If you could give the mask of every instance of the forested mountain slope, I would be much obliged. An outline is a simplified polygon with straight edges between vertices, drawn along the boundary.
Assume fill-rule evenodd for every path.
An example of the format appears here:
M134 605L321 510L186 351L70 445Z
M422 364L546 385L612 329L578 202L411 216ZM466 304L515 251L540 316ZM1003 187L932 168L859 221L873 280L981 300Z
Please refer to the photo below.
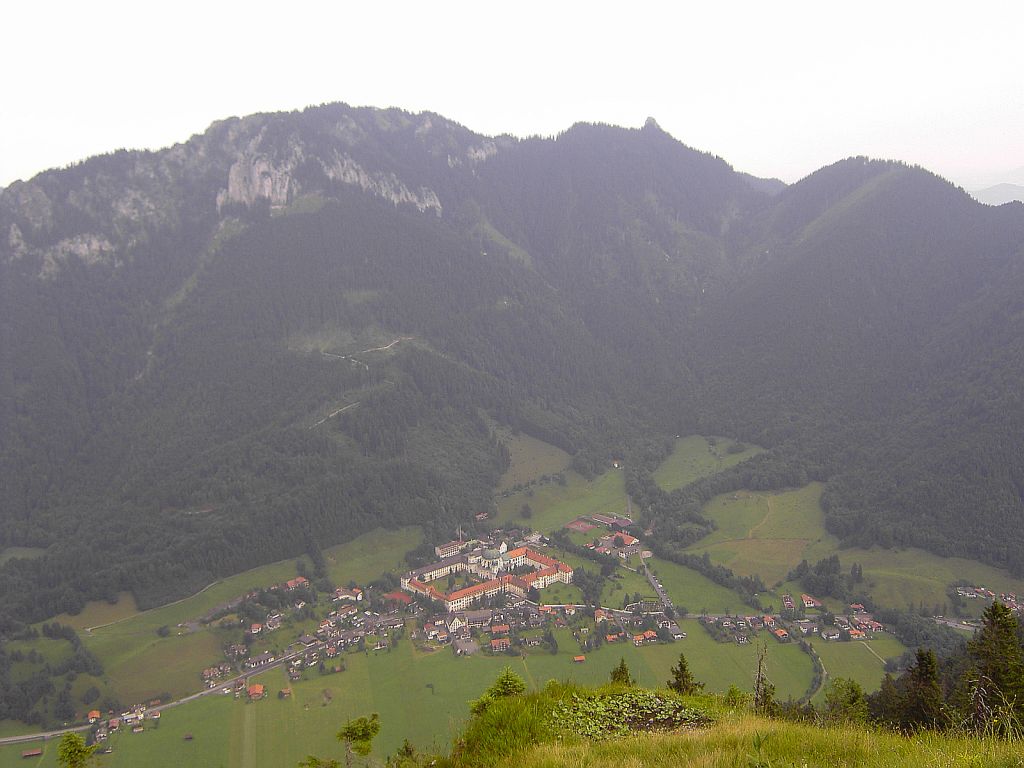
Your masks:
M727 419L732 431L777 446L788 440L815 447L822 476L831 480L825 499L831 529L850 542L910 545L1022 567L1022 551L1005 534L1020 527L1024 414L1015 380L1021 371L1020 340L1024 207L981 208L962 192L922 170L854 159L829 167L780 194L778 205L766 217L756 245L767 254L736 292L717 301L695 347L708 362L702 401L719 409L708 421Z
M48 548L41 560L6 565L2 612L34 620L129 587L145 606L194 589L220 575L343 540L378 524L424 523L439 536L486 506L507 458L487 426L492 418L570 450L578 471L600 472L612 455L649 456L671 433L694 428L751 438L770 448L761 467L793 467L828 480L829 524L849 541L917 544L1021 568L1024 556L1003 530L1024 522L1020 490L1020 308L1024 206L985 207L923 170L849 159L780 191L676 142L652 121L639 130L580 124L553 139L485 138L435 115L329 105L294 113L232 118L167 151L113 153L0 190L0 544Z

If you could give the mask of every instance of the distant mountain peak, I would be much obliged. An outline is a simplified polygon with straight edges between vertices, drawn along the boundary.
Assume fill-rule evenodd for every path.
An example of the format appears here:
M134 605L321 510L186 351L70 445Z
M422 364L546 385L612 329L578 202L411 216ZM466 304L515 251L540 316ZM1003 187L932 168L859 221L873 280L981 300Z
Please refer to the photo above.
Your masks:
M1008 183L1001 183L982 189L971 192L971 195L979 202L989 205L999 206L1013 201L1024 202L1024 185Z

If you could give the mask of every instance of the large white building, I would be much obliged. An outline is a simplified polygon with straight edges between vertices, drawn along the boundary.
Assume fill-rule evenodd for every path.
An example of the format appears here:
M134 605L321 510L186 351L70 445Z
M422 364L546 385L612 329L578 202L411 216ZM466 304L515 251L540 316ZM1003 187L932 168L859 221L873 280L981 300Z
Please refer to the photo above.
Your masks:
M524 598L531 588L542 589L556 582L571 584L573 579L573 569L564 563L525 547L509 550L503 545L498 549L479 549L469 553L450 557L409 572L401 578L402 589L445 603L448 612L462 610L485 598L508 592ZM485 581L445 595L428 582L462 571L471 573ZM514 575L509 572L525 566L533 567L533 573Z

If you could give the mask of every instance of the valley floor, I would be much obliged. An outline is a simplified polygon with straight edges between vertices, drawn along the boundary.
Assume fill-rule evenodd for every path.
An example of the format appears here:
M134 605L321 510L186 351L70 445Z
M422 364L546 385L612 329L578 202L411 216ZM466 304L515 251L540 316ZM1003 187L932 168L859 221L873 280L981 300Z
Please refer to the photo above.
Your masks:
M332 754L337 746L333 734L347 718L380 711L383 727L374 749L379 757L392 752L407 738L419 747L445 750L468 716L467 702L481 693L508 663L536 690L552 678L590 685L606 682L610 671L623 657L642 686L662 686L681 651L709 691L750 688L755 673L755 646L716 642L693 617L678 622L687 637L674 643L635 647L629 641L586 652L586 663L572 663L581 648L569 629L557 629L558 654L533 649L522 657L491 656L455 657L449 648L427 652L415 649L409 637L413 624L391 651L347 652L344 672L322 675L310 668L299 681L289 681L284 669L275 668L251 677L267 687L268 699L251 703L218 693L165 712L158 725L140 734L120 733L111 738L112 753L101 758L103 766L220 765L246 768L257 765L294 765L308 753ZM818 484L790 491L728 494L711 501L704 512L719 528L690 549L743 573L758 573L779 583L763 600L779 608L782 593L800 590L782 580L795 558L817 558L838 551L844 562L862 562L867 583L880 604L904 607L940 601L955 578L1024 593L1024 584L988 566L915 552L840 550L824 528ZM199 689L198 670L222 659L223 632L197 620L247 590L295 577L296 562L283 560L227 579L188 599L151 611L139 612L127 593L116 604L92 603L80 615L56 617L77 629L85 644L105 665L102 679L79 676L73 695L94 683L126 702L142 701L167 692L175 699ZM496 523L525 525L548 534L583 514L622 513L628 508L622 472L612 469L589 483L568 469L568 455L530 438L511 438L513 465L501 486ZM325 551L330 578L335 584L365 583L385 573L405 571L404 554L421 542L422 532L410 527L397 531L379 531ZM814 642L828 677L854 677L867 691L877 688L887 659L901 654L905 647L888 634L867 642ZM648 562L674 603L692 612L723 615L748 611L737 594L692 570L652 557ZM727 457L746 457L758 452L754 447L728 454L729 441L683 438L655 477L668 489L720 470ZM768 672L780 699L799 698L811 691L812 660L795 645L769 642ZM621 608L627 595L652 592L632 557L607 582L600 598L608 607ZM55 766L55 741L33 744L44 749L40 758L21 759L25 744L0 746L0 765ZM734 750L747 749L753 725L740 719L731 730ZM59 643L42 638L17 649L59 658ZM614 744L590 747L595 765L616 755ZM534 756L539 764L557 765L564 757L555 747ZM653 739L652 765L676 751ZM575 599L575 586L544 594L547 600ZM29 729L12 723L0 723L0 736L15 735ZM288 629L287 643L313 623ZM290 686L292 697L278 700L276 691ZM532 509L528 520L521 514L525 503ZM565 554L574 567L586 563Z

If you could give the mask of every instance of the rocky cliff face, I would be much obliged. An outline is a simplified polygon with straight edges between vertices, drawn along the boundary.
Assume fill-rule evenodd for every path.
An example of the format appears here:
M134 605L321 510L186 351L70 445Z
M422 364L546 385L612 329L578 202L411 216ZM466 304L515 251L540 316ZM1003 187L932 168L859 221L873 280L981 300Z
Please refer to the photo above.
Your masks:
M231 166L228 173L227 184L217 195L217 208L221 211L226 203L236 203L249 206L261 199L269 201L271 207L281 208L286 206L302 193L328 191L313 184L304 189L294 176L296 170L307 158L303 145L294 145L288 157L276 161L270 156L252 150L244 151ZM324 176L330 181L353 186L398 205L412 205L422 212L430 210L441 217L443 209L437 193L425 185L412 190L393 172L369 172L347 154L334 150L328 158L308 158L318 165Z
M220 121L187 142L156 152L119 152L89 160L66 170L44 172L27 182L16 182L0 192L0 261L33 270L40 279L53 279L71 259L86 265L116 268L132 262L135 249L150 242L155 231L185 228L213 233L220 222L261 201L281 210L302 196L315 193L329 198L340 187L352 187L395 204L442 217L444 193L425 182L429 178L475 174L477 167L514 142L509 138L484 138L435 115L331 105L289 114L265 114ZM423 167L424 157L435 164Z

